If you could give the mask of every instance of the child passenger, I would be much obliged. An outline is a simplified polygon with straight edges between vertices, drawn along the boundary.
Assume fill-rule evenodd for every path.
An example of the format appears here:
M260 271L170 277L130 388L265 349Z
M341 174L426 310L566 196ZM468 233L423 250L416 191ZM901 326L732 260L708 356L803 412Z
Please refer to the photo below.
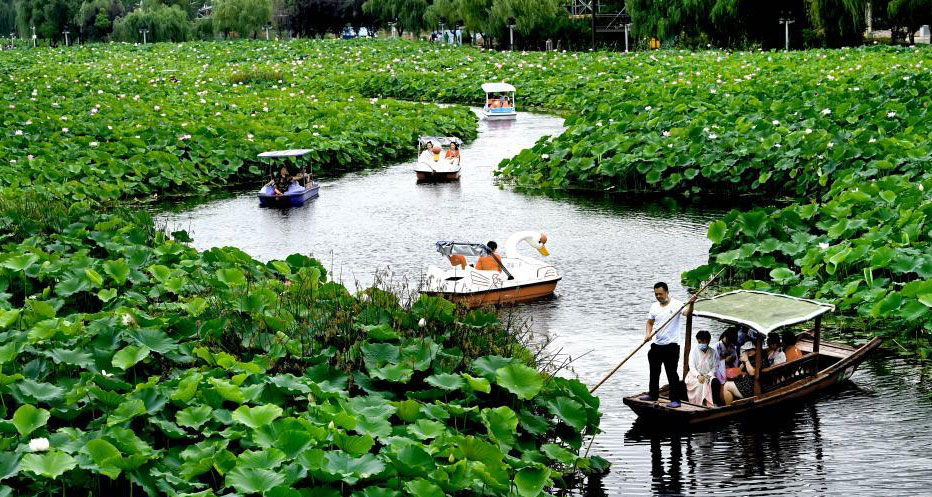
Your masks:
M689 402L693 404L713 407L718 400L721 389L721 385L716 375L719 365L719 359L716 349L710 346L711 336L707 330L701 330L695 335L698 345L691 354L691 367L686 376L685 381Z

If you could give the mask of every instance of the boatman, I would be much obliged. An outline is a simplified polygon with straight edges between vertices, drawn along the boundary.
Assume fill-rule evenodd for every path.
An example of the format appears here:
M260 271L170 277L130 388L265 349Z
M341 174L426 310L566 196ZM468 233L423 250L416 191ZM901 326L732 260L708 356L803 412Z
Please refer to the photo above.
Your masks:
M683 303L670 297L668 287L665 282L657 282L654 286L654 295L657 301L650 308L646 325L646 340L654 335L648 355L650 373L648 394L639 398L643 401L656 401L659 396L659 381L661 366L665 369L669 387L669 408L681 408L682 389L677 372L680 349L679 345L681 325L680 317L688 313L684 308ZM655 334L654 326L658 327Z

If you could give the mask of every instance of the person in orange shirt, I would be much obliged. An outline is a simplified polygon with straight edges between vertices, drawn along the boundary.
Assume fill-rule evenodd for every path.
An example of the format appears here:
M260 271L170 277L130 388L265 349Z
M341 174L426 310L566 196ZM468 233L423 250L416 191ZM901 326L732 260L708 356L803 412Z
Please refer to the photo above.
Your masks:
M459 148L457 143L452 142L446 152L445 157L446 159L450 159L459 158L460 156Z
M475 266L475 269L480 270L496 271L501 272L501 258L497 252L497 243L493 241L489 241L487 245L491 252L489 256L480 256Z
M782 334L782 343L787 362L792 361L801 357L802 357L802 353L796 345L797 341L796 335L790 330L785 330Z

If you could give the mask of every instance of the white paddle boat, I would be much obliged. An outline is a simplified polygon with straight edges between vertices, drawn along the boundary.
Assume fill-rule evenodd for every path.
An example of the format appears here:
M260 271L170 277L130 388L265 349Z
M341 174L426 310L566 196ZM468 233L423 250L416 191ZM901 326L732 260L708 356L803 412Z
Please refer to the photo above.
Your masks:
M436 296L441 296L460 303L469 308L526 302L552 295L562 277L553 266L538 259L519 254L518 248L521 243L527 244L545 256L550 255L546 248L547 237L543 232L523 231L511 235L504 244L504 253L502 257L493 256L493 251L486 244L450 241L436 241L437 250L451 263L446 267L430 266L421 285L421 293ZM466 258L477 257L476 261L472 263Z
M458 137L443 137L423 136L418 139L418 157L414 168L419 182L431 182L454 181L459 180L461 168L459 152L462 142ZM447 157L444 148L448 151L455 146L455 156Z

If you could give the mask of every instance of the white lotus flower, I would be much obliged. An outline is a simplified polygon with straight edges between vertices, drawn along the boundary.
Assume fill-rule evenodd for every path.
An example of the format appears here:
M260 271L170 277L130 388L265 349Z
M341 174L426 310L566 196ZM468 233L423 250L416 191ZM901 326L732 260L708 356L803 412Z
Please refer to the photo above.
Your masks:
M550 157L549 154L543 154L542 153L541 158L545 160L549 160Z
M806 134L811 134L813 130L811 128L807 128L805 131Z
M602 121L598 121L596 124L596 126L600 127L604 126L603 125Z
M69 129L65 127L63 127L62 130L63 133L68 133L69 131Z
M15 136L21 136L23 135L23 131L21 130L16 130L14 133Z
M872 136L869 140L869 143L875 143L876 141L877 140L873 137Z
M887 115L888 118L894 118L896 116L896 112L892 111L890 112L888 112Z
M160 111L161 109L159 105L155 105L154 108L155 111Z
M49 439L42 437L30 440L29 445L29 450L32 452L41 452L49 450L50 446Z
M646 106L645 109L646 111L650 111L652 108L652 106Z
M710 133L708 136L709 139L713 140L718 138L718 135L713 133Z
M91 147L96 147L100 144L98 142L94 141L93 141L89 143L90 148Z
M127 326L132 325L134 322L134 318L129 314L124 314L122 317L122 323Z
M821 111L821 112L823 115L827 115L831 114L831 110L827 108L826 108Z
M773 120L772 123L775 126L779 126L780 124L781 123L777 120Z
M829 248L829 244L826 242L821 242L823 243L819 243L819 247L823 250L827 250Z
M418 326L421 328L425 327L427 323L425 318L421 318L418 322Z
M918 188L920 192L924 192L924 186L921 182L918 187Z
M828 148L833 148L834 146L834 142L829 142L827 145Z
M182 141L191 139L191 135L189 134L184 134L186 135L181 135L178 140L182 140Z
M662 136L667 137L671 136L670 131L665 130L665 131L662 132Z

